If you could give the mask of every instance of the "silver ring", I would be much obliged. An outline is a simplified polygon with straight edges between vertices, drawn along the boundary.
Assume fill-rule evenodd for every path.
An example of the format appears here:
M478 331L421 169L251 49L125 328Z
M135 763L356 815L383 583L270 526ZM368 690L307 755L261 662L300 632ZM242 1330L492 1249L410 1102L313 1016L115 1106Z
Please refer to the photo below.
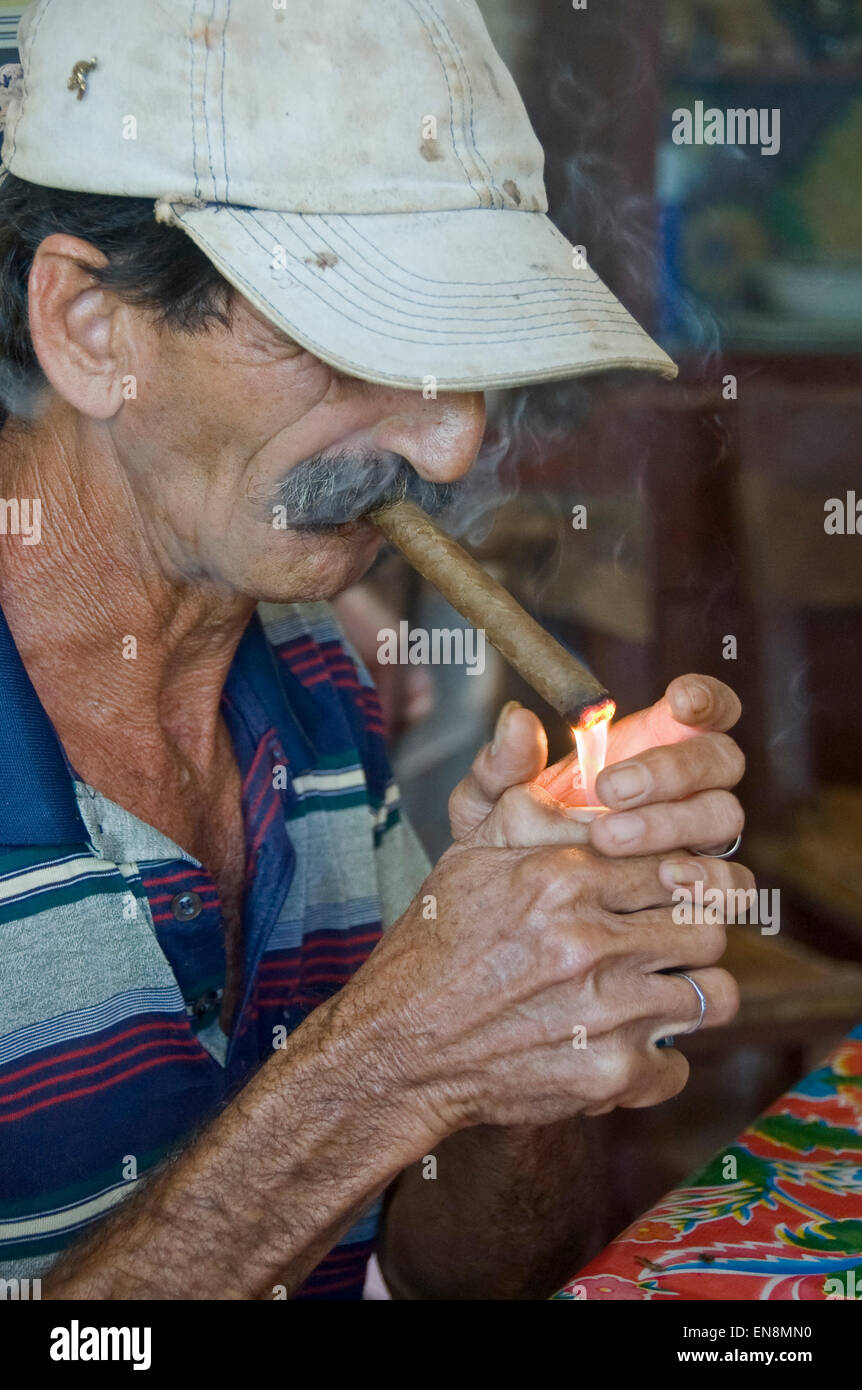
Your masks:
M741 831L730 848L721 853L709 853L696 850L691 852L701 857L707 857L724 860L732 858L738 851L742 842L742 834Z
M699 1017L694 1026L686 1030L686 1035L691 1034L699 1030L703 1024L706 1012L706 998L700 987L692 977L684 972L678 971L672 971L667 973L676 975L686 980L696 992L699 1001L700 1009ZM673 1047L675 1040L674 1036L666 1036L657 1041L656 1046L662 1048Z
M687 1035L696 1032L703 1024L706 1012L706 998L700 987L692 977L684 972L670 972L688 981L697 994L700 1006L700 1012L698 1020L693 1027L686 1030Z

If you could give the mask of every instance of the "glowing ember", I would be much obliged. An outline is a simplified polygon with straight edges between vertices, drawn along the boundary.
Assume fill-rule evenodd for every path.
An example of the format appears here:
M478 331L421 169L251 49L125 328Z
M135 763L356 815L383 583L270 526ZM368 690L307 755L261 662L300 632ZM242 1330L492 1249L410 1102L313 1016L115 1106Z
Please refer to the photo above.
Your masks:
M588 730L600 723L606 723L611 721L616 711L615 701L609 698L598 704L588 707L582 714L577 727L573 732Z
M602 704L591 707L583 715L577 728L573 730L578 752L578 770L575 777L580 783L586 807L599 805L595 789L596 778L605 765L609 726L615 712L615 702L607 699Z

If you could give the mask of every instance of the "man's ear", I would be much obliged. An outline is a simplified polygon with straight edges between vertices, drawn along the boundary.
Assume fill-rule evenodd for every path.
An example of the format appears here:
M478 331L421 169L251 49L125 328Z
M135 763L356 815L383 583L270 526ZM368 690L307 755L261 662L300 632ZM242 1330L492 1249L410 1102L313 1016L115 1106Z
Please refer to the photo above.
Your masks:
M35 254L29 277L29 324L34 348L44 374L56 392L82 414L104 421L113 417L123 404L122 380L127 346L124 307L116 294L101 288L93 279L89 268L103 268L108 258L86 241L64 234L52 234L41 243Z

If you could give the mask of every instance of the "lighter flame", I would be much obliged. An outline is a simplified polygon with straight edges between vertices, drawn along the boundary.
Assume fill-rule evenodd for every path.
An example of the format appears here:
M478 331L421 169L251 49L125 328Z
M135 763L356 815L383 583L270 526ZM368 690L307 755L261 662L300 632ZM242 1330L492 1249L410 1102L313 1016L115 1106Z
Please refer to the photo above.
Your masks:
M582 716L578 726L573 730L578 752L578 775L586 806L599 806L595 786L596 778L605 765L609 727L616 708L613 700L606 700L602 704L591 707Z

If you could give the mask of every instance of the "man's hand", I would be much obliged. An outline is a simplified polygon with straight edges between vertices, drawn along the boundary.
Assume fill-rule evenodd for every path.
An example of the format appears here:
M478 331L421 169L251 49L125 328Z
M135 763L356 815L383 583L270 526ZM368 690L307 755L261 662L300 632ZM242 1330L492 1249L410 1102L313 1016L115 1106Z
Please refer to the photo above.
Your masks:
M573 758L546 770L547 746L540 722L518 706L504 709L493 744L479 753L471 773L454 793L450 804L455 842L426 883L421 902L433 897L437 917L427 921L417 901L356 977L356 986L406 1002L391 1029L403 1065L437 1102L446 1125L546 1123L570 1115L655 1103L676 1093L686 1083L687 1065L680 1053L653 1046L664 1035L684 1032L697 1021L697 1001L689 983L665 972L691 972L707 998L706 1026L729 1021L737 1007L737 988L726 972L713 968L725 948L723 927L680 928L671 920L672 891L682 883L703 879L705 887L748 889L752 875L740 865L691 857L688 849L724 845L740 831L743 813L730 789L743 773L743 757L727 733L741 710L735 695L719 682L700 676L678 679L654 708L621 721L611 732L611 758L619 758L599 777L598 789L611 813L585 822L572 781ZM572 1054L579 1028L586 1029L587 1048Z
M742 777L745 764L742 752L726 732L736 724L742 707L730 688L710 677L694 675L675 679L657 704L610 726L607 766L596 781L597 794L612 813L586 819L584 838L606 857L664 853L680 848L721 851L741 833L744 817L740 804L730 790ZM480 752L468 777L456 789L449 803L453 837L461 839L485 820L506 791L530 782L554 801L573 807L583 803L580 791L573 786L575 753L547 769L547 741L538 717L515 704L502 710L494 742ZM520 791L509 797L512 802L525 794Z
M705 1027L728 1022L737 1009L737 987L729 974L713 967L725 948L724 927L706 924L682 929L672 921L671 902L676 881L664 877L658 857L606 860L589 848L537 844L548 828L548 809L539 796L532 815L528 804L519 808L520 837L533 847L505 848L498 843L508 815L501 804L478 831L448 851L423 886L423 896L394 927L343 993L358 992L381 1023L381 1042L397 1079L417 1096L417 1112L440 1138L468 1124L512 1125L545 1124L567 1117L659 1103L683 1089L689 1068L680 1052L655 1048L659 1038L691 1029L698 1020L698 1003L690 983L667 971L686 970L697 981L707 1000ZM694 867L708 888L748 888L751 876L741 866L705 859ZM437 919L424 919L421 904L432 897ZM577 828L560 817L561 828Z
M749 889L754 879L741 865L691 857L689 849L724 845L739 832L744 817L730 790L745 770L741 752L724 731L735 723L741 707L730 689L706 676L678 678L655 706L612 727L609 745L615 762L602 773L597 786L611 813L585 820L572 781L573 757L546 770L547 743L539 720L516 705L503 710L493 743L482 751L449 803L455 842L424 886L437 905L433 928L414 904L359 975L387 977L387 956L396 956L405 975L386 982L390 998L399 998L410 979L408 1012L417 1041L401 1040L406 1055L415 1061L430 1037L442 1090L461 1123L545 1123L564 1116L656 1102L676 1093L685 1083L688 1065L679 1053L653 1047L660 1036L684 1032L696 1021L697 1003L689 983L662 972L692 971L708 999L705 1026L729 1021L737 1009L737 988L729 975L711 968L725 950L722 927L679 929L670 913L673 889L701 878L705 887ZM589 1045L573 1066L571 1040L576 1027L585 1027Z
M428 1184L416 1164L402 1175L389 1201L380 1250L382 1267L396 1298L546 1298L588 1255L603 1196L589 1148L595 1133L569 1117L659 1100L682 1088L688 1069L680 1053L652 1046L659 1035L681 1031L678 1024L656 1022L664 1010L693 1024L698 1005L688 982L655 972L688 967L708 998L706 1025L729 1020L736 1008L736 986L715 964L724 947L723 929L673 925L665 892L695 878L721 888L748 887L752 877L742 867L678 852L667 860L658 855L679 845L723 847L741 825L741 812L729 790L742 774L743 758L726 733L739 715L739 703L729 689L706 677L676 680L654 708L621 721L610 730L610 767L599 780L599 794L612 811L590 824L573 783L574 755L548 770L545 732L535 716L514 704L503 710L492 745L484 749L450 801L455 845L439 866L437 921L400 924L392 944L420 939L411 1002L420 1053L429 1041L445 1106L488 1123L463 1129L438 1146L439 1181ZM617 840L611 831L633 813L642 820L633 839ZM440 994L428 1001L425 969L430 969Z

